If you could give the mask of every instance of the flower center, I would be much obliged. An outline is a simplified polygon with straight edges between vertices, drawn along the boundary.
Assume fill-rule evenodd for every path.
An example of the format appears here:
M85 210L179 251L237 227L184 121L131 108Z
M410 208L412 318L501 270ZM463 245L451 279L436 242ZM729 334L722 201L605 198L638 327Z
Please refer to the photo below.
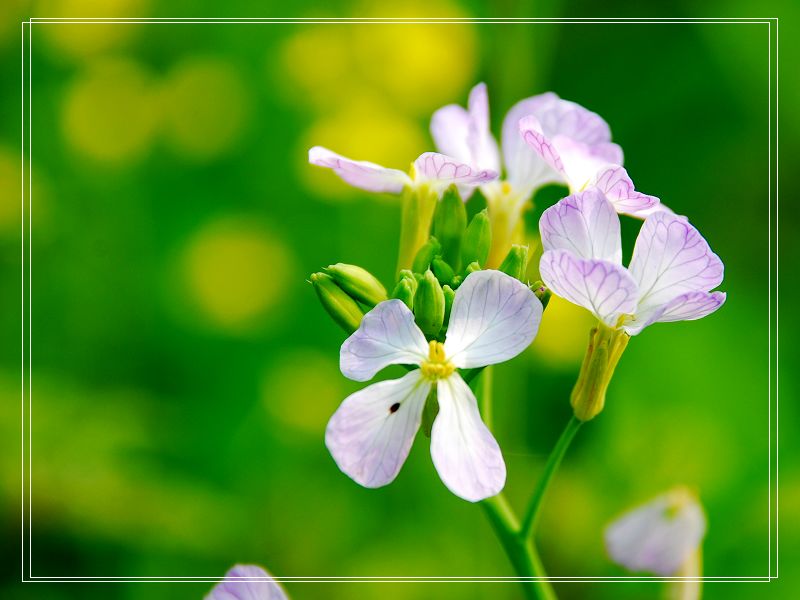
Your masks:
M429 344L429 355L428 359L422 362L420 366L423 377L431 381L435 381L449 377L455 371L455 367L451 362L446 359L443 344L437 341L433 340Z

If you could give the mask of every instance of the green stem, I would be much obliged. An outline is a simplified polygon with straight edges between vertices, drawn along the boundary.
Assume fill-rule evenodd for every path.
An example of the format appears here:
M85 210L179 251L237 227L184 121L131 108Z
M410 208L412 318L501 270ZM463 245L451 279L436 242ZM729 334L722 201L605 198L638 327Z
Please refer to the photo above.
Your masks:
M520 530L520 535L525 539L531 538L534 532L543 499L555 474L563 458L575 435L582 424L580 420L573 416L566 426L549 456L543 472L526 510Z

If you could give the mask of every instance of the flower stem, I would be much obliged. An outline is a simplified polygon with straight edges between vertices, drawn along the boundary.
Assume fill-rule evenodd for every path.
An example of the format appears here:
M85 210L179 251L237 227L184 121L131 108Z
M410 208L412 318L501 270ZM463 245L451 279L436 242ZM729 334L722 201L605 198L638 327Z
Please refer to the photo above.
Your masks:
M531 538L535 529L542 502L545 495L562 459L581 425L582 421L573 416L568 423L550 454L536 488L528 504L519 533L523 539Z

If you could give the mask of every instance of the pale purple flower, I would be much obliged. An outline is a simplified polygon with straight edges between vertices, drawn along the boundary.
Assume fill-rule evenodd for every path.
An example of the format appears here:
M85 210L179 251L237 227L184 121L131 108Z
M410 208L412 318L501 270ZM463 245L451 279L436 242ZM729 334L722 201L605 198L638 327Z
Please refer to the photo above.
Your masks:
M623 515L608 526L605 533L605 540L608 553L615 562L634 572L649 572L666 577L676 575L681 568L698 551L706 530L706 519L702 508L692 493L684 488L676 488Z
M236 565L227 572L224 579L219 583L206 595L205 600L288 600L288 596L277 582L263 568L253 565Z
M541 279L553 293L589 310L609 327L620 327L631 335L636 335L651 323L699 319L717 310L725 301L726 293L712 290L722 282L724 265L697 230L685 218L666 211L656 211L646 218L639 233L629 267L625 268L621 262L621 243L619 218L610 202L595 188L566 197L544 212L539 223L544 252L540 262Z
M431 152L422 153L414 162L410 174L396 169L387 168L371 162L352 160L320 146L315 146L309 150L309 162L315 165L332 169L339 177L352 186L372 192L383 192L400 195L404 188L418 189L425 187L440 195L450 184L456 184L463 193L481 184L496 178L497 173L488 169L478 169L442 154Z
M475 502L497 494L504 487L506 470L500 448L481 418L475 396L456 370L480 367L509 360L524 350L535 337L542 316L542 305L530 289L519 281L499 271L486 270L471 273L457 290L444 343L433 341L429 343L414 321L414 315L402 301L391 300L380 303L364 317L359 328L342 345L340 357L341 372L355 381L368 381L389 364L403 364L420 366L399 379L375 383L347 397L328 423L325 442L340 469L358 483L369 488L381 487L394 480L407 457L420 425L427 397L436 385L439 407L431 432L431 451L433 462L444 484L455 494L466 500Z

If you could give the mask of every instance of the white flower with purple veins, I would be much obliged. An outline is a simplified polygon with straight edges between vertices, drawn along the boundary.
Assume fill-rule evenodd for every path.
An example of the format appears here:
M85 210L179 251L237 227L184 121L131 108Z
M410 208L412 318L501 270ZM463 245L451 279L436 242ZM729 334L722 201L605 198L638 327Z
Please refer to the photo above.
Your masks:
M605 534L606 546L609 554L615 562L634 572L649 572L666 577L675 575L679 572L691 572L687 565L696 555L706 531L706 519L702 508L690 491L678 487L623 515L607 527Z
M352 186L372 192L380 192L399 194L406 188L416 189L427 188L439 195L452 184L456 184L463 193L481 184L496 178L498 173L487 169L480 170L444 155L432 152L423 153L413 162L410 175L397 169L387 168L371 162L351 160L323 147L315 146L309 150L309 162L315 165L332 169L339 177Z
M288 600L288 596L277 582L261 567L250 565L236 565L227 572L224 579L218 584L206 595L205 600Z
M407 457L420 424L428 394L436 387L439 409L431 430L431 452L434 465L446 486L461 498L474 502L498 494L505 484L506 469L499 446L481 418L475 396L457 370L476 368L507 361L523 351L535 338L542 315L542 304L527 286L502 272L487 270L471 273L457 290L444 343L428 341L414 321L414 316L402 301L391 300L380 303L364 317L358 330L345 341L341 349L340 366L344 376L357 381L367 381L388 365L402 364L419 366L399 379L375 383L347 397L328 423L326 434L326 444L339 468L358 483L369 488L381 487L394 480Z
M699 319L717 310L725 301L726 293L712 290L723 281L723 263L696 229L684 218L665 211L656 212L647 217L640 230L629 267L623 267L619 218L607 198L597 190L590 189L567 197L544 211L539 223L544 252L540 262L541 279L553 293L589 310L609 327L622 329L631 335L636 335L651 323Z

